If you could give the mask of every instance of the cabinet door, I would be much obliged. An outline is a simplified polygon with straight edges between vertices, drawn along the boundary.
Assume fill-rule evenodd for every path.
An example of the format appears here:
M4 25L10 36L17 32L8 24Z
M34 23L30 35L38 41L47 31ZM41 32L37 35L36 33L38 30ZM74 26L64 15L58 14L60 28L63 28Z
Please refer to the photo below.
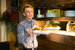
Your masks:
M48 38L39 37L38 39L39 47L38 45L38 50L74 50L74 48L68 45L67 45L53 41L46 39Z

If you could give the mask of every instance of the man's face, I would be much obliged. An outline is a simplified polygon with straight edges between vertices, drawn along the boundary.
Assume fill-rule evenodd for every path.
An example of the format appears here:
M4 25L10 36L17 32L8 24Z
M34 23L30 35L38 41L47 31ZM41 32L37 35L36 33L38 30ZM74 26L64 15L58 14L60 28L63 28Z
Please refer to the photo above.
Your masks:
M25 8L25 12L22 14L27 17L25 18L32 19L33 15L33 9L29 7L27 8Z

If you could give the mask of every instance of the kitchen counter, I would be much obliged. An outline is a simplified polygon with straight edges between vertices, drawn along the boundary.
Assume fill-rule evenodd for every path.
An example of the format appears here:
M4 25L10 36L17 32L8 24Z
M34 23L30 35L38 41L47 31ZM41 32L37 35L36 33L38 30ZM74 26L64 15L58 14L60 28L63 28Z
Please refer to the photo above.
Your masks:
M51 33L59 34L64 35L75 36L75 32L69 32L61 30L57 31L55 31L47 30L47 31L35 30L34 33L43 35L47 35Z
M41 34L38 38L39 44L40 47L44 48L43 50L45 50L45 48L43 47L46 47L46 49L51 50L74 50L75 48L75 32L70 32L59 30L61 31L49 31L49 33L43 32L45 33L38 32ZM56 49L53 49L54 48ZM59 48L60 49L58 49L58 48ZM65 48L66 49L64 49L64 48Z
M63 36L63 34L51 33L46 36L48 40L52 41L66 45L68 45L74 47L75 47L75 36L67 35L64 34Z

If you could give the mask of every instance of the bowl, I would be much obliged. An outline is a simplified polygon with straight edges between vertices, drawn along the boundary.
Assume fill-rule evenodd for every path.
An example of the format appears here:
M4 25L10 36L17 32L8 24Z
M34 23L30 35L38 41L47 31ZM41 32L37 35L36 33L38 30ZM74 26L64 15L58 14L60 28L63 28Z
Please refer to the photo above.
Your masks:
M66 10L64 13L64 15L68 17L72 17L75 16L75 10Z

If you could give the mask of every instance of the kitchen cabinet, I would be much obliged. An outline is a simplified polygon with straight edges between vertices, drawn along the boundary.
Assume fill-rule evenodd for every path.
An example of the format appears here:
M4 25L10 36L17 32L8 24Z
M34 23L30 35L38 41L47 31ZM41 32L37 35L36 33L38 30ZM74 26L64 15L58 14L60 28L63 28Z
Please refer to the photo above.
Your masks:
M72 37L72 36L60 35L60 34L55 34L55 33L52 33L48 35L41 35L38 38L39 47L38 47L38 50L75 50L75 47L74 46L75 46L75 36ZM35 20L37 20L37 21L75 21L75 17L67 17L65 16L65 17L44 17L44 18L34 18ZM50 38L52 38L51 40ZM47 36L49 36L47 37ZM62 33L62 32L61 32ZM67 33L66 34L67 34ZM49 38L48 38L49 37Z
M74 40L75 37L73 36L63 35L61 34L51 33L47 35L40 35L38 38L39 45L38 50L75 50L75 45L74 47L75 43L75 38Z
M34 18L35 20L39 20L40 21L42 20L42 21L75 21L75 16L72 16L72 14L70 16L67 16L65 14L66 11L68 11L68 10L71 11L71 9L57 9L61 11L59 13L56 13L56 12L50 12L51 9L48 8L47 6L46 8L40 7L40 8L35 8L34 12L35 12L34 15L35 17ZM49 15L50 17L48 17L46 16L47 10L49 9L49 13L56 13L57 15L60 15L59 17L52 17ZM38 14L38 9L40 9L40 14L44 14L44 17L37 17ZM66 13L66 14L69 14L69 13ZM56 11L58 12L57 10L55 10ZM52 9L53 11L54 9ZM62 14L61 16L60 14ZM75 9L72 9L75 10ZM61 13L61 12L63 12Z

